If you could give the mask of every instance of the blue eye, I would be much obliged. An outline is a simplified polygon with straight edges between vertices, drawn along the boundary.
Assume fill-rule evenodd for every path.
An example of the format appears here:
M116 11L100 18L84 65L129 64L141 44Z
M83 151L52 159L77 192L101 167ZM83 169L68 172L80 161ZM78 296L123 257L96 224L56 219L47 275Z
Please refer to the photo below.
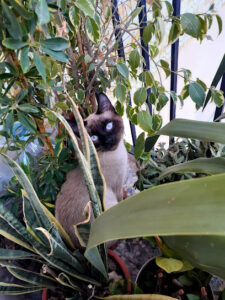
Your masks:
M92 136L91 137L92 141L95 142L98 140L98 136L94 135Z
M107 123L106 128L106 130L110 131L113 127L113 123L112 122L108 122L110 123Z

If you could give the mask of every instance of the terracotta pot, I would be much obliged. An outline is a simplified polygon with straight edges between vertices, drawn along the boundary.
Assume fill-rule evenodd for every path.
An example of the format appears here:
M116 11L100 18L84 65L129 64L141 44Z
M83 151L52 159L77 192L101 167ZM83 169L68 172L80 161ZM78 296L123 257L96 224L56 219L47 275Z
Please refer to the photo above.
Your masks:
M42 293L42 300L48 300L48 289L44 289Z

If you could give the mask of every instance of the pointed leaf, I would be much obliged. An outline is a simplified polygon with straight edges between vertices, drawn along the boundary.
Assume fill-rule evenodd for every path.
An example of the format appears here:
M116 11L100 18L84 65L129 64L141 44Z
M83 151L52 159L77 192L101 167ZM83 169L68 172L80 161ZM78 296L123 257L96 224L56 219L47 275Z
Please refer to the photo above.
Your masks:
M199 37L201 32L201 25L199 19L194 14L188 13L186 13L181 15L181 25L185 33L193 37Z
M37 3L35 8L35 12L38 18L38 25L41 26L49 22L50 20L50 16L47 3L46 0L37 0Z
M200 158L190 161L172 166L167 168L160 174L159 179L159 180L173 173L182 173L180 174L191 172L200 173L211 174L209 175L216 174L225 173L225 158L220 157L216 157L214 158Z
M95 12L94 7L91 1L89 0L77 0L74 4L83 12L85 16L90 16L88 17L94 18L94 16Z
M224 236L224 228L225 224L224 213L225 203L224 199L225 187L224 182L225 178L225 174L220 174L202 178L176 182L162 185L151 188L124 200L99 216L92 224L88 245L88 249L96 246L104 242L120 238L131 238L141 236L150 236L159 235L163 236L178 235L217 235Z
M46 74L44 66L41 60L39 55L35 52L37 51L34 51L34 63L38 71L42 77L44 81L45 83L46 81Z
M126 78L130 77L129 76L129 71L127 67L124 63L118 63L117 65L117 69L122 76Z
M63 38L59 37L54 37L56 38L51 38L44 40L41 41L40 44L43 48L46 48L55 51L62 51L68 48L69 46L69 41Z
M93 43L97 43L100 37L100 32L99 27L95 21L95 20L91 18L87 18L86 21L86 28L88 36Z
M200 84L196 83L191 83L189 86L189 94L192 99L197 105L199 107L203 106L205 98L205 93L203 88Z
M28 71L30 63L29 54L28 56L29 51L29 47L27 46L28 47L24 47L21 52L20 60L22 69L25 74Z

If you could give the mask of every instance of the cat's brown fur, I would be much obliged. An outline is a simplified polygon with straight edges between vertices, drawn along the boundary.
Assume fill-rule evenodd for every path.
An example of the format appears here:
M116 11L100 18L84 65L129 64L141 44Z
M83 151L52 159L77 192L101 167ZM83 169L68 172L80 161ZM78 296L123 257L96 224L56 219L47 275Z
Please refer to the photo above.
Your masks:
M122 200L122 189L125 178L127 163L127 153L123 141L124 128L122 119L115 111L109 100L105 94L101 94L97 96L98 108L97 112L89 116L84 122L86 128L90 136L97 135L98 137L98 141L94 142L97 150L102 171L106 181L106 192L105 203L107 209L116 204L117 202ZM74 225L84 220L83 212L89 200L88 192L84 182L83 176L80 168L78 167L68 172L66 181L63 185L60 192L57 197L55 214L57 218L71 238L75 245L79 246L78 242L75 236L73 224ZM112 123L113 127L111 131L106 130L106 126L108 123ZM71 124L74 131L77 131L76 125Z

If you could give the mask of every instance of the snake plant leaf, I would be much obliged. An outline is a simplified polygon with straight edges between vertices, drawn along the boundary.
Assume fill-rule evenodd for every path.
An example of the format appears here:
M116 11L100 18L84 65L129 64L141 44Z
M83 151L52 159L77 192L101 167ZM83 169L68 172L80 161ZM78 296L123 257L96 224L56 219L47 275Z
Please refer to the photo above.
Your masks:
M8 262L2 263L1 261L1 265L7 268L8 271L15 277L20 280L30 284L40 286L42 287L53 288L57 286L57 281L51 277L41 274L19 267L11 263L6 263Z
M221 278L225 279L225 264L224 260L225 242L225 237L217 235L209 235L205 236L177 236L163 237L164 242L172 249L181 257L189 261L192 265L210 273ZM213 212L210 219L212 223Z
M70 277L66 274L64 273L60 273L56 279L60 284L67 286L71 288L71 287L75 290L80 290L79 286L79 282L75 281L74 279Z
M51 111L62 123L69 134L75 151L75 153L78 159L80 167L82 171L84 177L85 183L87 187L92 205L93 212L95 217L99 216L101 213L101 205L98 193L95 187L92 176L91 175L90 168L84 156L80 150L78 144L77 140L71 128L65 118L58 113Z
M88 245L88 249L94 247L104 242L116 239L127 238L131 238L141 236L153 236L158 235L162 236L183 235L225 235L224 231L225 223L224 215L225 203L224 192L225 194L225 187L224 183L225 177L225 173L208 177L166 184L151 188L124 200L115 206L105 212L92 223Z
M209 175L216 174L225 173L225 158L220 157L216 157L214 158L200 158L190 161L183 163L178 164L167 168L163 171L162 172L159 177L159 180L173 173L186 173L191 172L209 174Z
M0 248L0 260L12 260L27 259L31 259L36 257L33 253L21 250L15 250Z
M43 228L37 228L47 239L49 243L50 253L48 253L48 256L53 256L58 258L65 263L66 263L69 265L73 266L74 269L81 273L84 273L84 270L82 266L76 258L69 253L66 249L63 244L58 243L58 241L54 239L50 232Z
M80 137L82 146L82 149L85 157L88 162L89 162L90 156L90 152L89 145L87 137L88 135L86 129L85 129L83 121L78 109L77 105L76 105L71 97L67 94L67 96L70 101L72 108L73 113L76 121Z
M99 251L97 247L94 247L85 251L84 255L87 259L97 270L101 272L103 276L107 279L108 277L105 265L104 264L101 256Z
M33 251L33 249L29 244L25 238L16 230L8 224L8 222L3 219L0 218L0 235L1 235L8 239L25 248L29 250Z
M167 296L155 294L148 294L150 295L144 294L140 294L136 295L119 295L109 296L102 299L115 300L174 300L176 299L168 296Z
M23 237L22 238L22 241L26 240L25 241L30 244L31 243L35 241L36 242L35 238L30 234L20 221L18 221L14 215L1 203L0 204L0 219L1 219L7 223L13 231L19 234L19 238ZM32 249L31 246L30 249Z
M37 227L42 227L48 230L52 229L52 222L44 212L40 201L31 183L21 167L14 161L4 153L0 153L4 158L14 174L18 179L23 188L26 193L34 212L35 213L37 222L40 225Z
M100 199L102 206L102 210L105 211L105 200L106 186L105 179L101 170L99 159L95 148L91 139L88 135L88 140L90 152L90 160L89 158L90 164L90 168L94 183Z
M0 294L13 295L18 295L35 292L36 292L41 290L44 289L36 286L25 286L13 284L3 283L5 282L0 282Z

